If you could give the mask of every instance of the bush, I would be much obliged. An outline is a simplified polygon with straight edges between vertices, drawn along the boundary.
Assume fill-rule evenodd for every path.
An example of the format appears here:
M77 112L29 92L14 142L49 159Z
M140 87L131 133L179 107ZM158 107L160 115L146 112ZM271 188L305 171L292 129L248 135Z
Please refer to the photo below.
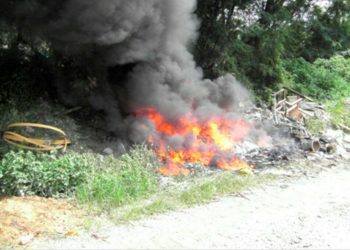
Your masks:
M58 156L54 154L35 153L22 151L16 152L12 151L4 155L3 159L0 162L0 196L19 195L37 195L46 197L71 195L82 182L86 179L86 175L88 171L88 166L86 161L81 156L74 154L67 154L62 156Z
M124 155L119 158L109 157L106 159L97 157L92 155L88 157L92 159L94 167L92 172L88 181L80 186L76 194L79 201L86 203L95 204L104 207L117 207L136 200L147 197L156 191L158 186L158 183L156 175L156 168L157 164L153 152L141 147L134 149L128 154Z
M336 64L331 60L335 61L335 59L325 60L327 59L319 59L313 64L306 62L303 58L284 61L284 67L287 80L290 86L304 93L320 100L333 98L333 99L345 96L349 96L350 92L350 85L345 71L340 69L336 70ZM350 63L345 58L343 61L343 69ZM339 65L339 61L337 58L337 62Z
M327 111L331 114L332 122L332 123L336 125L341 124L350 127L350 99L338 99L340 100L333 101L328 103L327 107Z
M303 93L319 100L334 99L350 95L350 83L348 81L346 73L344 70L335 70L336 67L332 60L340 63L340 59L331 59L329 60L321 59L312 64L301 58L297 59L292 59L284 62L284 71L287 84L291 87ZM350 61L344 60L343 63L343 68L349 67Z
M325 131L326 127L326 122L323 120L322 120L315 118L309 118L306 123L307 130L314 134L320 134Z
M320 67L324 69L334 73L341 77L350 84L350 58L346 58L342 56L338 55L328 59L317 59L314 63L316 67Z

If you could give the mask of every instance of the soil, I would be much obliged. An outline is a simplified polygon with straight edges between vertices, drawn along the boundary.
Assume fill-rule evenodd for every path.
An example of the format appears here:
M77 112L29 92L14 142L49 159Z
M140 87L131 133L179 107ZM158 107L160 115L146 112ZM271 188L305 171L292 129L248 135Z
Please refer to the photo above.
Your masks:
M58 232L65 233L72 229L72 227L76 226L80 223L78 219L82 214L80 210L66 200L48 199L37 197L14 197L10 198L2 198L0 201L0 247L17 247L21 245L25 245L33 239L36 238L46 237L52 234L57 234Z
M34 249L165 249L241 249L288 248L294 249L307 248L337 248L335 249L350 248L350 186L350 162L332 163L319 166L316 160L312 171L301 165L290 170L278 169L268 171L275 171L281 178L276 182L246 191L235 197L227 197L211 204L169 213L127 225L119 226L114 226L108 223L101 228L89 233L82 234L77 237L70 237L58 240L36 241L30 246Z

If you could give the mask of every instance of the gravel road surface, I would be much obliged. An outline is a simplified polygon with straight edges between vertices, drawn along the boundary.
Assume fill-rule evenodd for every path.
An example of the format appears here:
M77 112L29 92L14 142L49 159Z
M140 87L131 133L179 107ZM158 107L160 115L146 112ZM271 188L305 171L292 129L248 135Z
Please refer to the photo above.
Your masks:
M32 248L39 249L143 249L233 249L291 248L295 249L308 248L334 248L338 249L345 248L350 249L350 166L346 166L329 168L312 177L308 176L291 180L280 181L244 192L242 196L227 197L211 204L169 213L144 220L125 226L108 226L97 233L98 237L88 234L61 240L53 240L33 243Z

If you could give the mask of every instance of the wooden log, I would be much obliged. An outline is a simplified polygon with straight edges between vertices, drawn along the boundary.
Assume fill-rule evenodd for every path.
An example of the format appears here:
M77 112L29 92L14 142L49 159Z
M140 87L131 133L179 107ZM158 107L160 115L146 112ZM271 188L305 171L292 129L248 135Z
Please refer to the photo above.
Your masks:
M74 112L78 111L83 108L79 106L77 107L76 107L60 112L59 112L53 115L56 116L60 116L67 115Z
M276 111L280 111L285 107L281 106L279 107L278 107L274 110Z
M284 88L291 92L297 95L299 95L299 96L304 98L308 100L313 102L313 99L307 96L306 96L299 92L290 88L286 87Z
M287 105L292 106L296 105L302 102L303 100L303 98L301 98L295 101L290 103L291 102L286 102Z
M282 100L280 101L275 105L278 106L282 105L286 103L286 100Z
M273 92L273 97L276 97L281 94L286 90L284 89L282 89L278 91L274 93Z
M345 131L349 133L350 133L350 128L349 127L342 124L339 124L339 127L343 129Z
M292 106L293 107L288 108L286 112L287 114L287 115L294 110L298 108L298 105L296 104Z

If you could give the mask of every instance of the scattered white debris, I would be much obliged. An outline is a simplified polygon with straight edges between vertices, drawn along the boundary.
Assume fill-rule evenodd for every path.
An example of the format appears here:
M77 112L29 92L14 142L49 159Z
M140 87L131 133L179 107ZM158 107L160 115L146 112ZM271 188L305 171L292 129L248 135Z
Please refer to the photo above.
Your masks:
M18 244L23 246L29 244L34 238L35 237L31 234L27 234L29 235L24 235L19 238L19 240Z

